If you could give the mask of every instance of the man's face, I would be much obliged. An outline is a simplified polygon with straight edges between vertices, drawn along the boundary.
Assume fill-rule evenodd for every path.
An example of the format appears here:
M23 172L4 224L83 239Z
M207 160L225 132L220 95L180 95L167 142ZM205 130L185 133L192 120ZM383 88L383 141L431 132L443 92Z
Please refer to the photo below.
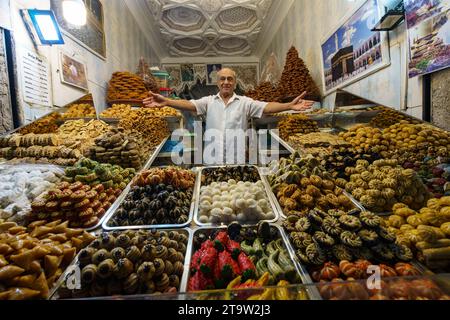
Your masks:
M218 85L220 92L221 95L232 95L234 91L236 83L235 75L234 74L231 70L223 69L218 73L217 82L218 80Z

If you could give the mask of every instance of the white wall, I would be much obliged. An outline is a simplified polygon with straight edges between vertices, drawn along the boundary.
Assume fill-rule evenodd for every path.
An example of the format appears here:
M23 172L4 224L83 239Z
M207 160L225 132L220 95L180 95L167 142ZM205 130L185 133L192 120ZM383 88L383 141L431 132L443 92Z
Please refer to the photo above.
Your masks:
M85 92L61 83L59 73L59 51L62 50L71 55L76 59L86 63L87 69L89 91L93 94L97 109L102 110L107 106L105 101L107 85L112 73L116 71L129 71L134 72L142 55L151 65L159 65L160 61L145 33L139 26L130 12L124 0L109 0L103 1L104 19L104 28L106 40L106 60L100 58L64 35L65 46L38 47L39 54L43 55L50 62L52 79L53 105L62 106L84 95ZM34 49L20 16L19 9L25 8L50 9L50 0L11 0L11 11L12 21L17 50L21 48ZM31 121L52 109L27 104L22 102L22 107L24 112L25 122Z
M337 29L347 15L355 12L366 0L294 0L288 14L285 18L269 45L262 49L261 62L262 66L273 51L276 55L281 66L284 66L286 53L293 44L299 52L300 57L304 60L310 71L313 78L323 92L322 77L322 64L321 44L330 33ZM348 91L381 104L400 109L408 108L408 113L421 117L422 109L422 86L420 78L415 78L406 82L406 63L407 55L405 22L394 31L390 33L390 43L391 65L345 88ZM333 96L324 97L324 106L331 105ZM404 96L407 89L407 104Z

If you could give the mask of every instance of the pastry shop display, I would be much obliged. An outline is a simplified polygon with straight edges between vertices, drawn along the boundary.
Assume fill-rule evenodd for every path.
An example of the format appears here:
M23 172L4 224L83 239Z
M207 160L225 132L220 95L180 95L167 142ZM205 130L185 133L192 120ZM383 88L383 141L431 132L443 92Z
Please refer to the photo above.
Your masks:
M246 96L258 101L262 101L269 102L275 101L279 98L277 88L274 86L269 82L262 82L254 89L252 89L246 92L245 95Z
M31 203L32 212L28 219L31 221L40 220L53 221L58 220L69 221L69 226L80 228L91 228L97 225L108 209L116 200L122 190L110 187L106 188L101 184L94 186L88 185L78 181L74 183L62 182L40 196Z
M65 146L70 148L79 150L83 155L87 154L90 147L94 144L94 140L100 136L108 132L112 128L108 124L100 120L91 120L87 122L83 120L69 120L64 123L58 130L58 135Z
M81 268L81 288L72 290L66 287L64 283L58 288L57 293L59 299L74 298L100 297L118 295L133 295L144 294L149 295L167 293L175 293L180 290L180 283L183 275L185 258L188 239L187 232L183 231L151 231L143 230L133 231L129 230L122 232L116 231L108 233L102 233L86 248L78 254L76 264Z
M128 72L114 72L108 84L107 95L107 101L122 100L142 100L148 97L148 92L145 86L143 79L136 75L132 73Z
M252 166L235 166L231 167L207 168L202 170L202 185L209 185L214 182L226 182L230 180L240 181L247 182L252 182L252 183L260 181L259 173L257 168Z
M285 215L295 214L299 212L306 213L311 209L316 208L323 210L336 209L347 211L354 208L354 206L350 199L345 195L342 188L345 184L338 185L339 181L332 178L332 176L321 167L319 161L311 155L302 158L297 155L291 155L290 159L282 159L279 164L278 169L274 175L267 177L270 184ZM271 169L275 170L276 166Z
M239 284L263 279L264 285L276 285L279 281L284 280L288 283L300 283L299 276L280 235L278 229L263 221L256 227L244 227L237 223L231 224L228 228L199 230L194 234L193 253L190 264L190 274L187 291L197 291L215 289L235 288L235 283Z
M422 123L420 121L400 112L393 109L387 108L382 108L383 111L379 113L371 120L369 124L374 127L381 128L381 129L389 127L389 126L397 124L403 121L403 122L407 123L416 124Z
M293 115L289 115L285 116L280 120L278 124L278 128L280 133L280 137L287 142L291 136L298 134L306 134L315 132L319 132L319 128L317 122L308 118L306 115L300 114Z
M141 172L134 180L130 192L117 210L108 222L108 226L113 227L155 225L181 225L187 223L189 218L193 195L193 189L195 181L195 175L193 172L172 167L162 169L153 169Z
M350 148L340 147L339 149L335 150L329 154L324 154L320 157L321 161L320 163L327 171L331 173L334 178L340 178L349 181L349 174L345 169L348 167L355 167L358 160L364 160L371 164L376 160L380 159L382 157L377 153L371 151L365 152L361 149Z
M12 222L0 222L0 246L1 250L0 259L0 300L47 299L51 290L61 275L72 261L77 253L92 242L95 237L83 230L69 228L68 223L57 220L49 224L44 221L37 221L26 227L22 227Z
M371 164L365 160L358 160L355 167L346 167L346 172L350 177L345 189L367 209L376 212L391 212L393 205L398 202L402 202L411 206L419 210L425 204L429 197L428 191L414 170L410 169L404 169L398 165L397 161L392 159L388 160L381 159L375 161Z
M289 137L288 143L296 150L301 150L303 153L316 155L323 155L331 153L335 149L344 148L348 148L352 145L335 135L329 133L319 132L313 132L315 133L301 134L295 134Z
M412 251L404 244L396 242L396 234L390 229L383 226L383 219L370 212L354 209L349 211L333 210L324 211L319 209L312 209L306 214L297 213L289 215L287 219L282 223L285 230L289 233L289 237L299 259L304 265L311 266L322 265L326 260L338 263L343 260L354 261L360 259L370 259L381 263L406 262L413 260Z
M56 112L52 112L52 113L27 125L17 131L19 134L24 135L32 133L35 134L43 134L56 133L59 127L58 122L62 118L60 114Z
M147 91L151 91L155 93L159 93L159 87L157 81L151 72L150 68L148 64L143 57L141 57L137 68L136 71L136 75L143 79L145 87Z
M439 199L434 198L429 200L426 207L422 208L418 211L413 210L405 204L399 203L394 205L393 211L393 215L387 217L385 222L388 227L397 237L397 243L404 245L411 249L417 259L431 269L449 270L450 264L450 197L446 196Z
M412 149L416 152L420 150L428 151L429 148L443 149L444 154L449 154L450 146L450 133L427 124L411 124L406 121L401 121L401 122L393 125L383 130L383 138L389 142L388 149L400 154L411 149Z
M20 224L24 224L27 216L31 210L31 202L44 192L54 187L56 183L60 182L64 171L56 167L50 166L20 165L15 166L2 166L0 169L0 218L6 221L12 221Z
M434 158L429 157L424 160L423 164L412 168L417 172L419 176L424 182L427 187L429 192L433 194L433 197L437 198L441 198L443 196L450 196L450 162L448 158L442 164L441 161Z
M83 104L79 103L81 104L73 104L69 106L67 111L62 114L62 118L64 119L75 118L91 118L96 117L96 111L94 107L90 104Z
M101 113L100 116L105 118L128 119L132 120L134 118L139 115L146 114L152 116L165 117L176 116L180 116L180 113L175 109L170 107L154 108L149 108L133 109L130 105L122 104L113 104L112 107L108 108Z
M264 183L260 181L253 183L249 181L246 182L233 180L229 180L226 182L213 182L207 186L202 186L200 192L198 216L199 223L209 223L213 224L230 223L236 221L243 224L254 224L261 220L265 220L269 221L275 219L276 216L272 209L271 205L266 193Z
M114 165L118 165L124 168L131 168L140 169L149 155L144 153L139 147L136 139L131 137L125 133L123 128L113 128L108 132L94 140L95 145L90 148L88 155L90 159L103 163L109 163Z
M368 151L380 153L385 152L389 149L390 141L384 138L383 133L381 129L372 127L364 124L360 124L355 126L351 128L346 132L339 133L339 136L351 144L356 148L364 149L364 151Z
M321 96L320 91L309 72L309 71L303 60L299 57L299 53L293 45L289 50L286 56L286 62L277 89L278 93L277 96L282 97L290 97L293 99L305 92L308 94L303 98L308 100L319 101Z
M71 183L76 182L81 182L86 185L95 186L101 183L105 188L124 189L129 184L136 173L135 168L123 168L117 165L103 164L86 158L82 158L72 167L65 168L65 176L63 180Z

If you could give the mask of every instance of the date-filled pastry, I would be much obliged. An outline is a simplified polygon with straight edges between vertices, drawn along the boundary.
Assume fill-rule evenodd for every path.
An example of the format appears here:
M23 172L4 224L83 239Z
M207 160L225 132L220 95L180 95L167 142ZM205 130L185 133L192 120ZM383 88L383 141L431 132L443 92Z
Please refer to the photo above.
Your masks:
M167 247L160 245L159 245L156 247L155 258L163 259L161 260L166 260L166 259L168 255L168 251Z
M170 243L171 240L166 236L161 236L157 239L157 243L158 245L162 245L168 247L169 247ZM161 233L162 235L162 232Z
M168 249L167 260L168 260L172 262L173 263L175 263L177 260L177 250L173 249L174 248L170 248Z
M155 246L151 244L146 244L142 249L142 259L148 261L149 261L153 260L156 256L156 246Z
M118 295L122 293L122 284L120 280L114 279L110 279L112 280L108 281L106 288L107 293L109 296Z
M134 294L138 291L139 285L139 279L137 274L135 273L131 273L124 282L123 285L123 289L125 293L130 295Z
M131 241L129 237L125 234L121 234L116 238L115 245L117 247L127 248L129 245Z
M96 278L97 274L97 266L94 264L89 264L84 267L81 272L81 278L82 282L88 284L94 282Z
M92 259L92 263L96 264L97 265L101 263L103 261L110 258L111 256L109 252L105 249L100 249L93 254Z
M125 249L121 247L116 247L118 248L114 248L111 252L111 258L116 262L121 259L126 257L126 253Z
M179 261L175 261L177 262L173 263L174 270L174 274L178 275L180 278L183 274L184 270L184 266L182 262Z
M155 276L159 276L164 273L165 268L165 264L163 260L158 258L157 258L153 260L153 263L155 267Z
M154 275L156 270L154 265L153 262L143 262L139 267L137 271L137 274L142 283L150 280L152 279Z
M127 258L123 258L118 261L115 266L114 271L114 275L119 279L123 279L127 277L134 271L134 267L132 262L128 259Z
M165 273L163 273L155 279L155 284L156 290L160 292L164 292L169 286L170 281L168 275Z
M135 263L141 259L141 252L137 246L130 246L126 252L126 258L132 262Z
M169 276L169 285L172 287L179 288L180 282L180 280L178 276L174 274L173 274Z
M96 297L101 297L105 295L106 295L106 285L100 282L95 282L93 283L92 283L89 289L89 292L91 296Z
M103 261L98 265L97 272L98 277L102 279L106 279L110 277L113 273L115 265L114 261L111 259L107 259Z
M169 275L170 275L174 272L174 268L173 264L169 260L165 260L164 262L165 264L165 268L164 273L165 273Z
M170 240L179 241L180 239L180 234L178 232L174 231L170 231L168 234L168 236Z
M110 234L106 233L102 233L100 237L100 243L101 248L108 250L111 250L114 246L115 242L115 238Z

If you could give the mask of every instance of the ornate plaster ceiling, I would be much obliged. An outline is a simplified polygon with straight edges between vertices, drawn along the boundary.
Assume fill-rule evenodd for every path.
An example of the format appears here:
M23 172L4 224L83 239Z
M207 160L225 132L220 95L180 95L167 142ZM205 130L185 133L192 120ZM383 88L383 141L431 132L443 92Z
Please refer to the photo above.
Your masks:
M146 0L147 7L151 13L154 24L159 30L160 34L169 55L173 57L194 56L247 56L251 54L257 41L273 0Z

